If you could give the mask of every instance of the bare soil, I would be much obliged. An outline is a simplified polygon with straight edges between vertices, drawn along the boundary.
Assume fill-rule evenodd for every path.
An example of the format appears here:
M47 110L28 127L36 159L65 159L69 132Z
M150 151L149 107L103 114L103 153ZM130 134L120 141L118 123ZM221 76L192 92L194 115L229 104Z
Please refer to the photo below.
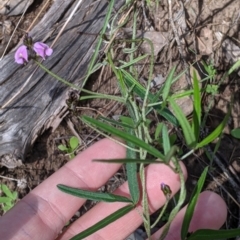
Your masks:
M240 59L240 49L236 57L236 51L229 52L216 37L220 31L223 35L223 41L226 37L240 48L240 22L239 18L240 0L206 0L202 1L190 0L185 2L182 10L181 1L173 1L172 11L183 53L181 55L177 41L170 37L175 34L169 20L167 1L161 1L157 9L155 5L150 10L142 9L144 13L138 21L138 30L150 29L156 32L166 32L172 40L162 48L155 57L154 76L160 75L165 77L173 66L177 66L177 72L184 70L184 62L188 64L196 62L194 66L198 71L199 75L203 78L206 74L200 61L212 62L217 71L216 79L213 81L216 85L223 75L229 68L236 58ZM234 98L231 117L216 155L221 161L225 168L230 171L232 175L228 177L216 162L210 163L204 152L199 152L184 162L188 169L189 177L187 181L188 193L190 194L205 166L211 165L211 176L209 176L205 187L222 195L229 207L229 215L226 227L234 228L239 226L239 204L237 196L240 189L233 186L228 179L240 177L240 142L229 135L231 129L239 126L240 117L239 110L239 87L240 77L236 72L230 77L221 82L220 92L212 98L208 96L204 96L204 110L212 103L210 113L206 119L207 127L204 132L210 132L223 120L232 98ZM85 114L92 116L102 115L109 116L122 115L125 111L124 107L108 100L101 101L97 100L83 102L75 102L71 112L61 124L55 132L47 132L36 141L23 166L14 169L0 168L0 175L17 179L26 178L28 187L20 189L15 182L1 179L1 183L7 183L9 187L19 193L19 200L23 197L32 189L70 160L68 155L57 149L60 144L66 144L71 136L76 135L82 140L77 152L81 151L102 137L79 122L78 116ZM87 85L88 89L109 94L120 95L119 91L115 81L109 69L106 67L92 76ZM28 11L20 28L26 30L45 1L43 0L35 3ZM148 73L148 65L139 66L141 79L146 78ZM24 32L19 30L14 40L14 44L19 42ZM125 177L123 173L116 175L120 184ZM10 19L15 25L20 17L11 17ZM177 85L173 91L183 87L183 83ZM209 147L214 150L215 145L213 144ZM183 147L181 142L179 139L179 145ZM234 60L231 54L235 56Z

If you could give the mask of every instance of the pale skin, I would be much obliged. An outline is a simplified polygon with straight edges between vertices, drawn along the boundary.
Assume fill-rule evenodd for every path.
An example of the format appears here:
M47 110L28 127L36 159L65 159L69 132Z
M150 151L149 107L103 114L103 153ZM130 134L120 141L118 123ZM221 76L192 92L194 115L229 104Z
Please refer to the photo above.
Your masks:
M62 235L58 236L60 231L77 210L84 204L85 200L69 195L58 190L56 184L62 184L73 187L86 189L95 190L102 186L120 168L120 164L108 164L96 162L92 162L92 159L105 159L124 158L126 155L126 149L122 146L108 139L105 139L98 142L81 153L42 183L16 204L16 206L0 218L0 239L23 240L33 239L38 240L69 239L125 205L124 203L100 203L98 204L72 224ZM190 232L203 228L219 229L224 224L227 214L227 210L226 205L222 198L213 192L205 191L200 196L190 227ZM173 172L170 168L162 164L149 165L146 171L146 181L151 213L154 212L162 206L166 199L160 188L160 183L164 182L165 184L169 185L174 195L179 190L180 184L178 175ZM86 239L109 240L107 239L122 240L131 233L143 222L139 212L141 208L140 204L137 208L118 220L88 237ZM172 224L168 235L166 239L176 240L180 240L181 225L185 209L184 207L179 213ZM129 196L127 182L114 192L125 196ZM161 233L161 229L151 237L153 239L158 239ZM187 178L187 174L184 165L182 163L182 170Z

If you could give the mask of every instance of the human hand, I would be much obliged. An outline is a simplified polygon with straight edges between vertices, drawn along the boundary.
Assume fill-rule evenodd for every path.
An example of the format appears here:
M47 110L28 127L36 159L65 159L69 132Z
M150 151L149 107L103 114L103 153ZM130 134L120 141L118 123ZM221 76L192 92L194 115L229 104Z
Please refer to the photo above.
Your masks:
M69 195L58 190L56 186L62 184L72 187L92 190L96 190L100 187L120 168L121 164L107 164L96 162L92 162L92 159L106 159L123 158L127 155L124 147L107 139L104 139L93 145L70 161L46 180L34 189L3 216L0 219L0 239L8 240L19 239L26 240L31 239L38 240L45 240L61 239L69 239L89 227L96 223L125 205L124 203L109 203L101 202L91 209L71 225L64 233L58 236L65 224L85 202L86 200ZM222 226L226 219L227 211L226 205L220 196L212 192L206 191L200 195L190 227L189 231L192 232L202 228L214 229L218 229ZM163 164L155 164L147 167L146 172L146 182L149 200L149 204L151 213L163 206L166 199L160 188L160 183L164 183L170 186L173 195L179 190L180 186L179 177L170 168ZM142 207L138 205L138 211L134 210L87 238L88 239L109 240L107 239L121 240L128 236L133 231L142 223L142 219L138 212ZM171 225L169 232L166 239L176 240L180 239L181 226L186 206L178 214ZM128 196L129 196L128 185L125 183L113 193ZM158 239L163 229L161 229L153 235L153 239ZM185 176L187 176L185 167L181 164Z

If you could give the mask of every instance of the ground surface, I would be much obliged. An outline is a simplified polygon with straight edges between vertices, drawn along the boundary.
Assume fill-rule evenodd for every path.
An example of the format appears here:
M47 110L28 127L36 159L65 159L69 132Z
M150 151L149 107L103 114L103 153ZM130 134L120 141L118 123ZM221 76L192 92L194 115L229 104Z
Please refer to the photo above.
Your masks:
M197 62L195 66L200 76L204 78L204 69L198 60L212 61L217 73L214 83L218 83L225 72L234 61L240 58L240 52L239 48L226 49L218 38L219 32L232 40L228 43L240 47L240 17L239 13L240 5L240 0L207 0L203 1L192 0L184 2L184 9L182 9L181 1L173 1L173 16L180 38L182 53L180 53L177 41L173 40L163 45L155 57L154 76L166 76L172 66L176 65L179 72L184 68L184 62L180 59L184 58L185 64ZM25 178L27 182L27 187L23 189L16 187L16 182L3 179L2 182L7 183L12 190L18 191L20 199L69 160L69 156L58 149L59 144L66 144L71 136L75 135L82 141L77 151L81 151L101 137L86 127L78 120L78 116L84 114L94 116L98 115L109 116L120 115L125 111L124 107L113 102L94 100L77 104L55 132L47 132L36 141L23 166L15 169L0 168L0 175L17 179ZM225 115L232 96L234 96L233 108L230 121L223 138L217 155L226 169L233 172L231 176L223 172L216 163L213 163L211 174L207 181L206 188L213 190L222 195L228 204L230 213L226 227L237 227L239 218L237 193L240 189L232 184L229 178L238 177L240 173L240 142L229 135L230 130L240 125L239 92L240 77L237 74L221 83L220 91L212 99L208 95L204 99L204 110L212 103L210 114L207 118L207 131L211 132L222 120ZM155 32L164 32L169 39L174 33L168 19L168 6L167 1L161 1L159 7L149 11L143 8L143 17L138 22L138 30L150 29ZM89 89L110 94L119 94L117 87L107 68L92 76L87 85ZM204 167L209 164L209 160L205 157L204 152L200 152L185 161L189 171L188 192L191 192ZM33 18L46 1L37 1L28 11L20 28L27 30ZM22 30L18 30L13 45L19 42L23 34ZM141 66L142 78L146 77L148 67ZM187 82L184 78L185 82L178 83L173 91L180 89ZM119 183L123 181L124 175L119 173L116 177ZM15 23L20 17L12 17L8 19ZM214 150L214 144L209 147ZM179 31L183 31L183 36Z

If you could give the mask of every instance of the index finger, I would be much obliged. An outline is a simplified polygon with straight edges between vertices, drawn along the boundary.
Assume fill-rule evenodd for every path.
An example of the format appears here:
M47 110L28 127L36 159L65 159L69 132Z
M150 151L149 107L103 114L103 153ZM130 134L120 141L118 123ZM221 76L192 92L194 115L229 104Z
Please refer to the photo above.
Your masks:
M0 220L0 227L1 231L0 235L1 239L14 239L17 235L17 239L46 239L55 239L65 224L84 203L86 200L79 198L75 198L58 190L56 186L58 184L62 184L78 188L85 188L91 190L95 190L102 186L120 167L122 165L116 164L104 164L90 161L93 159L105 159L124 158L127 150L122 146L108 139L104 139L90 147L65 165L36 188L20 201L16 205L13 209L6 213Z

